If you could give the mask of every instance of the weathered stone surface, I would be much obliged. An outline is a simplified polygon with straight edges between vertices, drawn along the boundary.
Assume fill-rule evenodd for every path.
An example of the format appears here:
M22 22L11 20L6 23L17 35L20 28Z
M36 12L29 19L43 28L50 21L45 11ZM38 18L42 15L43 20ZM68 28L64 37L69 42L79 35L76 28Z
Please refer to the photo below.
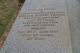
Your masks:
M7 40L5 42L3 47L0 52L3 53L72 53L71 43L70 36L69 25L68 20L66 7L65 2L65 0L60 0L62 1L58 0L33 0L35 1L31 0L26 0L20 12L19 13L15 22L13 25L8 37L7 36Z
M80 0L67 0L68 12L69 19L70 21L70 25L71 35L72 45L73 53L80 53Z

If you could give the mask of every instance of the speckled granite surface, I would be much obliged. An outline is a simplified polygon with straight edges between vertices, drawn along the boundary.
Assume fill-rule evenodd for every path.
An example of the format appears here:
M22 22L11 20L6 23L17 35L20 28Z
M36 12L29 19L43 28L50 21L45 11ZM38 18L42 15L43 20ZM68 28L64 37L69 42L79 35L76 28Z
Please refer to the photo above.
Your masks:
M27 12L27 10L26 12L27 8L33 8L33 9L37 7L38 8L45 8L43 7L53 8L51 7L55 8L60 9L58 8L65 9L65 7L67 7L67 13L69 18L70 24L69 22L70 26L71 40L72 44L70 45L72 45L73 53L80 53L80 14L79 16L80 12L80 1L78 0L64 0L66 1L62 0L61 1L59 0L45 0L47 1L43 0L36 0L34 1L30 0L26 0L22 9L20 12L21 13ZM19 19L19 16L16 20L16 22L12 25L14 25L11 30L11 32L10 32L8 37L7 38L7 39L4 44L3 48L0 49L0 53L54 53L52 52L57 53L71 53L71 50L68 49L66 52L65 49L61 49L61 51L59 47L58 50L56 47L52 47L49 43L52 43L49 41L42 41L38 42L37 40L37 44L35 41L27 41L27 42L20 37L15 35L16 31L21 27L18 26L22 26L20 21L21 21L23 20ZM53 52L56 51L58 52ZM66 6L65 5L66 3Z
M67 0L67 7L69 19L70 20L70 24L71 36L72 43L73 53L80 53L80 0Z

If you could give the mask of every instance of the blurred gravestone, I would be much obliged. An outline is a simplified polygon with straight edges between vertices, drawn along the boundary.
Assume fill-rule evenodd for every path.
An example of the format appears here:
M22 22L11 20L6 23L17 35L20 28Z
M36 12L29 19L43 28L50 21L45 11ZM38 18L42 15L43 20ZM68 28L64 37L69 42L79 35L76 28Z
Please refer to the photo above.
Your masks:
M57 0L26 0L21 10L18 15L16 20L12 27L12 28L6 40L2 49L1 48L1 53L72 53L71 43L70 36L69 26L67 14L66 9L65 0L59 0L61 1Z

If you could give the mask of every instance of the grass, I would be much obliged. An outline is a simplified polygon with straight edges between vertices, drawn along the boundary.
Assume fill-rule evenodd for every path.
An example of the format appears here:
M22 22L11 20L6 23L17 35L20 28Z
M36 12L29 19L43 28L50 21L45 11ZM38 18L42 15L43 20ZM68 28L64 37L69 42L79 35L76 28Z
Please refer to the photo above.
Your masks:
M18 6L17 0L0 0L0 38L4 32L5 31L7 26L10 21L11 23L11 19L16 15Z

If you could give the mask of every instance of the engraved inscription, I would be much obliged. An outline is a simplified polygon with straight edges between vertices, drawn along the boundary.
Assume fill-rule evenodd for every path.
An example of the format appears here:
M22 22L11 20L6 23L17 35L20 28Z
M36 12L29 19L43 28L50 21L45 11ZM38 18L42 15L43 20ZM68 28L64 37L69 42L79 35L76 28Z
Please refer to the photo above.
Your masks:
M25 21L22 22L22 26L28 29L26 30L18 30L17 33L22 36L27 38L27 40L34 40L32 39L37 40L43 40L47 38L45 37L50 37L54 36L61 31L58 29L58 26L60 26L60 21L57 20L60 20L62 18L66 18L63 16L65 16L64 12L60 11L59 12L54 10L50 10L46 9L48 10L44 9L38 10L40 9L36 10L38 12L33 11L33 10L27 13L26 13L19 15L19 18L21 18Z

